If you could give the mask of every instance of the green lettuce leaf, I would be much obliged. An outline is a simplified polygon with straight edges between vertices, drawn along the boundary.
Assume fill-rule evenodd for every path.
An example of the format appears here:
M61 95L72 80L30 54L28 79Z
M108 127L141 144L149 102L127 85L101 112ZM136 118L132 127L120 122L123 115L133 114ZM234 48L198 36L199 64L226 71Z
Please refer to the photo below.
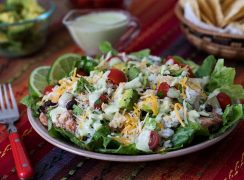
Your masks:
M233 99L235 100L240 99L244 99L244 90L242 86L241 85L233 84L231 85L227 85L223 86L218 89L220 92L224 92L225 93Z
M205 138L209 136L209 132L207 128L203 128L198 122L189 122L189 124L185 127L178 127L176 131L171 140L173 147L168 149L169 150L174 150L179 149L183 147L185 147L192 143L193 139L195 140L198 137L205 137Z
M89 148L89 149L94 150L98 148L107 148L107 147L111 141L112 139L109 137L108 136L110 133L110 131L108 127L105 126L101 128L97 131L96 131L91 140L87 145Z
M142 154L142 151L141 151L137 149L135 144L131 144L129 145L120 145L119 148L115 149L110 149L100 148L99 147L98 152L105 153L115 154L130 155L135 155Z
M231 122L238 122L243 116L243 105L241 104L237 104L235 105L231 105L227 106L222 117L223 117L223 124L224 126Z
M134 56L139 59L141 59L145 57L149 57L150 53L150 49L145 49L143 50L131 53L130 55Z
M94 91L94 87L91 85L90 84L87 80L82 77L79 77L81 78L77 81L77 85L75 91L77 93L83 92L89 90L90 91Z
M191 127L179 127L176 131L171 140L172 144L174 149L178 149L186 146L190 144L192 141L194 137L195 131L196 130Z
M206 76L210 76L215 66L217 61L215 57L212 55L209 56L204 60L202 64L198 69L195 74L197 78L198 77L200 78Z
M99 47L100 51L105 54L106 53L110 52L114 55L118 54L118 51L113 48L111 44L112 43L110 43L107 41L103 42L102 42Z
M84 110L77 105L73 105L73 114L77 116L78 116L82 115L83 111Z
M26 96L19 102L22 104L26 106L32 110L33 114L34 117L38 117L39 115L39 114L38 110L40 106L39 107L38 103L40 100L40 98L39 97L31 96Z
M211 92L218 88L223 87L221 86L226 86L233 85L234 83L235 73L236 75L235 69L230 67L225 67L224 65L224 61L225 60L222 59L218 60L214 69L214 70L211 75L210 78L209 82L207 86L207 90Z
M240 104L237 104L233 105L228 105L226 108L222 117L223 119L223 125L217 133L211 135L210 138L211 139L216 137L226 132L229 128L233 127L233 125L237 124L240 120L244 118L244 105Z

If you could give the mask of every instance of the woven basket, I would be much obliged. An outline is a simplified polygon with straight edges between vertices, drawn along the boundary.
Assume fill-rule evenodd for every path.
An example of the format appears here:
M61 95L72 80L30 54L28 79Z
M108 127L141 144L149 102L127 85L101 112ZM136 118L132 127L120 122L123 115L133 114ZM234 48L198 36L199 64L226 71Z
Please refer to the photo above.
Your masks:
M184 12L179 3L178 2L175 8L175 12L178 18L181 22L181 27L187 38L190 42L191 43L198 48L205 51L210 54L215 55L219 57L231 59L242 60L244 60L244 34L243 36L239 35L235 35L224 33L220 33L213 31L204 29L199 27L187 20L184 16Z

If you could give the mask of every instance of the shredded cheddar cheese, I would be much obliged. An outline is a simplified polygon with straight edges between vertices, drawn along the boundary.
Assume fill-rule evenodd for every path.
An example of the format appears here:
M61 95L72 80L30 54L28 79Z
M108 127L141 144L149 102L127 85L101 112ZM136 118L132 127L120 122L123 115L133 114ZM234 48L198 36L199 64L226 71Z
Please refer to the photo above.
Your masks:
M188 87L186 83L188 79L186 78L188 77L185 77L179 81L179 83L182 87L182 94L183 98L186 98L185 89Z
M125 137L136 135L139 132L138 127L138 120L136 119L139 119L135 117L130 114L127 113L125 114L126 120L124 123L124 127L122 131L121 130L121 134Z
M73 82L74 81L76 76L77 70L77 68L75 68L73 74L71 78Z
M174 106L174 111L178 120L183 127L185 127L185 125L183 121L180 116L179 111L181 109L183 109L182 105L178 103L177 102Z
M153 95L151 95L145 99L144 104L146 105L150 105L152 109L153 113L153 115L157 115L158 113L158 101L157 96Z
M131 143L129 139L122 137L112 137L112 139L117 141L122 144L127 145Z

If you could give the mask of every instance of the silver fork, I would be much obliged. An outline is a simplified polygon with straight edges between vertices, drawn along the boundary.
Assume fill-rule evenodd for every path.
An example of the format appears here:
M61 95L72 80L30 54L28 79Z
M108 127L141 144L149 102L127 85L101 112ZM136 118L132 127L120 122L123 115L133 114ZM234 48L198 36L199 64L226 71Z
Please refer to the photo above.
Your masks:
M0 123L6 124L8 129L9 135L9 139L15 163L17 172L20 179L26 179L30 178L33 174L33 170L31 164L24 147L20 137L14 124L14 122L18 120L20 116L19 113L17 105L12 89L11 84L0 84Z

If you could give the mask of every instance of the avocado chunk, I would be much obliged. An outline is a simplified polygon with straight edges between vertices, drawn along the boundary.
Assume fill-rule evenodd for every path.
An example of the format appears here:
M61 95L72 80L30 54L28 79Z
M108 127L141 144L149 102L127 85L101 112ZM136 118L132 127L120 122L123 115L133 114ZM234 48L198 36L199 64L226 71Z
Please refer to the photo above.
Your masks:
M151 106L144 104L143 104L141 108L141 110L146 112L151 113L153 112Z
M139 77L137 76L141 73L140 72L139 68L135 67L130 67L127 72L127 76L129 81L130 81L136 78L137 77Z
M123 108L129 110L133 110L133 108L134 104L138 101L139 97L139 95L137 91L132 89L128 89L124 91L122 98L119 102L120 108Z

